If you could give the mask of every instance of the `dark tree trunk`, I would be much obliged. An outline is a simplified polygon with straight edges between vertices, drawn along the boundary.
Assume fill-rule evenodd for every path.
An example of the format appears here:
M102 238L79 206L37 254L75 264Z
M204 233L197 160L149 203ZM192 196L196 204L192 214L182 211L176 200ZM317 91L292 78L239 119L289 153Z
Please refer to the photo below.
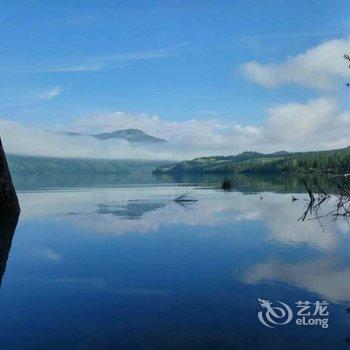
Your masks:
M1 138L0 140L0 215L4 214L9 215L18 215L20 211L18 200L15 189L13 185L5 153L2 145Z

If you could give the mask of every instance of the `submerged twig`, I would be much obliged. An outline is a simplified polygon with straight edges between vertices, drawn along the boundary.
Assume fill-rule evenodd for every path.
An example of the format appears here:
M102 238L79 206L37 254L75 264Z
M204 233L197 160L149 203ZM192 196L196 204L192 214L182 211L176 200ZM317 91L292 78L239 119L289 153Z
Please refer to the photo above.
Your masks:
M186 194L183 194L175 198L174 201L178 203L187 203L192 202L190 203L197 202L198 202L198 200L189 196L189 193L184 193Z
M306 178L300 178L301 183L302 182L306 189L308 193L309 197L309 202L308 206L306 210L303 214L298 220L305 221L305 220L309 213L311 215L314 207L315 199L311 186L309 186L305 179Z
M323 189L321 187L318 181L314 181L315 188L313 188L312 184L308 184L305 178L299 178L301 182L305 187L309 196L309 203L307 208L299 220L304 221L307 217L318 220L322 217L331 215L335 218L339 216L350 217L350 182L348 178L344 176L342 182L334 181L333 182L335 185L338 192L333 195L336 199L335 204L335 208L324 215L320 216L319 211L322 205L331 199L332 195L328 193ZM317 197L315 199L314 190L318 193Z

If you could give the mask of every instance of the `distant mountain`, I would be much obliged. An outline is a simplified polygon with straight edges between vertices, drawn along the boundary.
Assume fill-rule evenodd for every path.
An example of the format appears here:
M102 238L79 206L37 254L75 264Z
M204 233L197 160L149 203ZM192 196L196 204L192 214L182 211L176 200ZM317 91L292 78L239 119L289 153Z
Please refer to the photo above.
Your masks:
M197 158L192 160L175 163L157 168L153 173L158 174L170 174L174 175L193 174L222 174L245 173L286 173L299 172L322 173L350 173L350 147L346 148L326 151L304 152L289 153L284 151L281 151L269 154L265 154L254 152L246 152L233 156L218 156Z
M108 133L101 133L93 135L92 136L101 140L116 139L122 139L135 143L162 143L166 142L166 140L149 135L143 132L142 130L138 129L123 129L125 130L120 130Z
M142 130L138 129L122 129L124 130L119 130L107 133L89 134L81 134L73 132L64 132L65 135L76 137L81 136L91 136L100 140L119 139L126 140L131 143L163 143L167 142L166 140L153 136L146 134Z

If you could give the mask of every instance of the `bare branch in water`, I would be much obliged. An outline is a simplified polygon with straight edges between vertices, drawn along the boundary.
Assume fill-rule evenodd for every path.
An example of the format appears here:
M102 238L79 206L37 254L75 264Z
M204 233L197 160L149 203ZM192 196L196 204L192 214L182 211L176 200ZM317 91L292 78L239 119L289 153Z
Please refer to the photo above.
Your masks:
M305 187L309 196L309 202L307 208L299 220L304 221L308 218L309 219L315 219L319 220L322 216L323 217L331 215L335 218L341 216L346 217L350 217L350 182L348 177L344 176L341 182L332 180L336 187L336 193L332 195L328 193L323 189L321 187L317 179L312 182L314 183L308 183L305 178L300 178L300 181ZM319 210L323 204L329 201L332 197L336 199L334 203L335 208L329 212L321 216L319 214ZM316 199L314 193L317 193L317 197Z

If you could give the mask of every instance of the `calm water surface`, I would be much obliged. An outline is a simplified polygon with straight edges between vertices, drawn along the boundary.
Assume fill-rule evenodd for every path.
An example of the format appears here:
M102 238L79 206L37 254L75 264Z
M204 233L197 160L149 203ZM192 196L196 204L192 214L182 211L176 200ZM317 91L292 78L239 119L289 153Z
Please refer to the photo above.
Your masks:
M167 184L73 187L37 188L21 184L19 196L23 209L10 247L12 233L3 234L1 245L1 264L3 271L9 253L0 291L0 348L5 350L76 349L343 349L350 348L350 314L344 310L350 305L350 253L349 224L342 220L333 221L330 217L323 220L298 221L307 203L303 200L308 197L298 190L275 191L265 186L226 193L207 187L191 185ZM259 322L258 313L262 309L257 298L284 302L296 311L295 302L325 300L329 302L329 328L298 326L294 323L268 328ZM198 202L179 205L172 200L175 196L188 191ZM300 200L291 203L292 193Z

